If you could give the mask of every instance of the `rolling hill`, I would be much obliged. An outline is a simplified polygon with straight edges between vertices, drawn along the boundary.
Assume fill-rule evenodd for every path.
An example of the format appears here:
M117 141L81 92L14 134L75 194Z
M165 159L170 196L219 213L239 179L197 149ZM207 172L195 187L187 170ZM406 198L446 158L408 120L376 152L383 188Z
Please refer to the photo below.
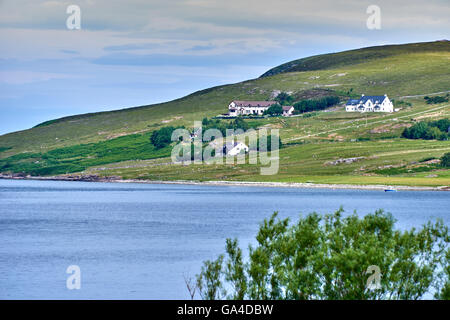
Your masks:
M368 60L380 59L398 55L413 53L421 53L443 51L448 51L449 47L449 41L445 40L428 43L420 43L396 45L377 46L335 53L324 54L305 58L292 61L273 68L264 73L261 77L271 76L282 73L321 70L354 65L366 62Z
M415 120L449 118L449 104L427 105L422 96L448 92L450 88L450 41L434 42L374 47L316 56L293 61L271 69L258 79L201 90L185 97L165 103L105 112L77 115L48 121L29 129L0 136L0 172L45 175L72 173L154 180L160 179L270 181L312 181L324 183L387 183L442 186L450 184L449 171L436 168L421 160L439 157L450 150L449 141L408 140L400 137L402 130ZM290 92L305 99L323 91L341 97L342 101L352 95L367 94L377 95L388 94L403 110L394 114L354 114L342 112L342 106L300 117L248 120L253 126L279 128L285 147L280 151L281 167L279 174L265 177L256 175L258 165L188 166L183 169L168 162L169 148L156 150L147 141L154 130L168 125L192 127L193 121L225 113L230 100L267 100L280 91ZM329 166L324 164L334 159L346 157L365 157L360 161L345 166L339 165ZM400 170L385 173L380 169L393 167Z

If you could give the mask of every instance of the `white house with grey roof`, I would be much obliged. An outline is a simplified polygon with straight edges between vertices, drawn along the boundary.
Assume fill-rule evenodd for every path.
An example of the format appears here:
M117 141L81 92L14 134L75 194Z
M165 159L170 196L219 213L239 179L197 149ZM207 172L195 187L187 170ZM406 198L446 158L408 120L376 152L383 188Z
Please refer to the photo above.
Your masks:
M241 142L234 142L232 143L226 143L224 147L223 148L224 154L228 155L235 156L242 153L246 153L249 151L249 147L245 144Z
M358 99L350 99L346 104L346 111L349 112L393 112L394 110L393 104L387 96L386 94L383 96L365 96L364 94Z
M234 100L229 105L229 116L250 115L263 115L264 111L265 111L272 105L277 103L277 101L240 101Z
M286 117L292 116L294 114L294 110L295 110L293 106L283 106L282 108L283 112L282 115Z

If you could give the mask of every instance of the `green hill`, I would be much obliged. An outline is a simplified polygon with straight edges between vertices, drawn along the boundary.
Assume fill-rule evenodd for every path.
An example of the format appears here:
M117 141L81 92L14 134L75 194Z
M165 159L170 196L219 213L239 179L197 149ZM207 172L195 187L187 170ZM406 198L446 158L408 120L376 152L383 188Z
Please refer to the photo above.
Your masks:
M450 42L446 40L441 41L409 44L376 46L336 53L332 53L319 55L291 61L271 69L264 73L261 77L271 76L282 73L292 72L307 71L322 70L339 67L349 66L359 64L371 60L380 59L403 54L448 51L450 50Z
M80 172L105 176L113 175L125 178L160 179L233 180L307 181L350 183L387 183L391 180L401 184L422 185L450 185L448 171L428 166L422 174L410 169L426 157L439 157L450 150L448 141L414 141L401 138L402 129L412 123L412 119L437 119L449 117L449 106L445 104L427 105L422 96L450 91L450 44L446 41L435 42L367 48L302 59L300 65L291 62L268 71L263 77L239 83L209 88L169 102L114 111L85 114L47 121L33 128L0 136L0 172L45 175ZM193 121L227 112L228 103L232 100L267 100L280 91L290 92L298 97L306 98L329 93L341 97L342 101L353 95L365 94L376 95L388 94L403 110L393 114L356 114L343 112L340 107L299 117L246 120L253 126L264 126L279 128L285 148L281 150L281 170L278 175L264 177L255 175L258 166L238 165L179 167L170 165L170 148L156 150L147 141L154 130L166 126L193 127ZM323 164L334 159L361 155L364 159L348 166L328 166ZM379 168L387 166L402 168L392 177ZM432 172L433 178L425 178L427 170ZM383 151L388 154L384 156L377 155Z

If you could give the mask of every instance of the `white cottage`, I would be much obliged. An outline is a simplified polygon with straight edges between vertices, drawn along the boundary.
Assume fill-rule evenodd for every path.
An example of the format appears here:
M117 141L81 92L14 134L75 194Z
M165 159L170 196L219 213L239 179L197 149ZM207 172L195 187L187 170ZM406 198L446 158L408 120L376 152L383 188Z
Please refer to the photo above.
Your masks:
M227 155L235 156L241 153L241 152L246 153L249 151L249 147L245 144L241 142L234 142L232 143L227 143L224 147L224 153Z
M232 101L229 105L229 116L250 115L263 115L264 111L265 111L272 105L278 103L275 101Z
M386 94L383 96L365 96L364 94L358 99L350 99L346 104L346 111L349 112L394 112L393 104L387 96Z
M282 116L288 117L293 115L294 111L295 110L293 106L283 106L282 108L283 112Z

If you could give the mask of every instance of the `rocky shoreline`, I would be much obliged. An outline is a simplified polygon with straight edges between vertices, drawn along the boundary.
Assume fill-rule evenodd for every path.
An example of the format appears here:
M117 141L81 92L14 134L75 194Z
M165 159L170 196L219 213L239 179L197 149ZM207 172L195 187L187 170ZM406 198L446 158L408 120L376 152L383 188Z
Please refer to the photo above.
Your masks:
M165 181L153 180L123 179L117 176L103 177L95 175L75 175L49 176L43 177L20 174L0 174L0 179L27 180L58 181L71 181L94 182L125 183L169 184L190 185L235 186L272 187L297 188L312 188L335 189L349 189L372 190L379 190L394 189L400 191L450 191L450 186L434 187L408 186L394 185L362 185L340 184L299 183L275 182L262 182L228 181L201 181L181 180Z
M114 176L110 177L102 177L95 175L74 175L52 176L47 176L43 177L39 176L33 176L22 174L0 174L0 179L26 180L32 180L55 181L73 181L96 182L116 182L122 178Z

